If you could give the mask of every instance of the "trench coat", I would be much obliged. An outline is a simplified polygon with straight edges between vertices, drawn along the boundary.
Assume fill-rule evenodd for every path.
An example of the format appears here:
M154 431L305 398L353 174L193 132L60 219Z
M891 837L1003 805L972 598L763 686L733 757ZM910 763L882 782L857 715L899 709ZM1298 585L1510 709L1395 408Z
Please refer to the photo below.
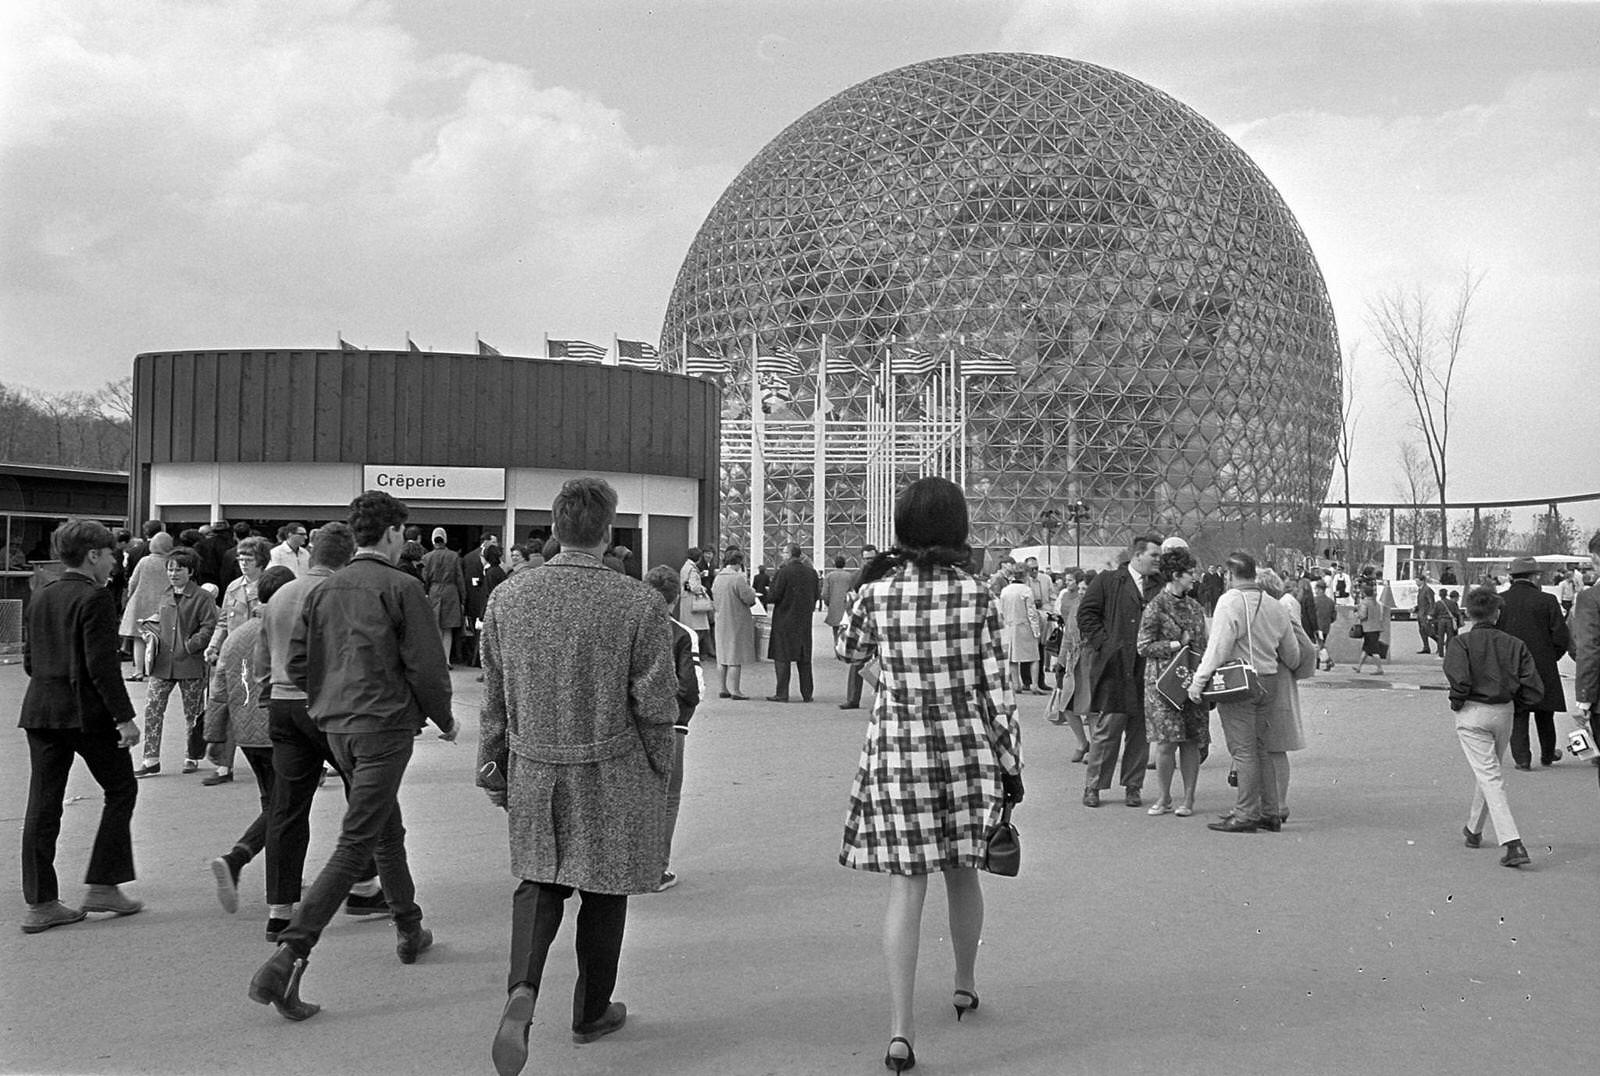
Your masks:
M157 553L152 551L141 557L130 576L126 603L119 626L119 634L134 638L139 632L140 622L156 615L164 594L170 591L170 583L166 574L166 567L169 557L167 553Z
M820 589L815 570L803 560L789 559L778 570L769 589L771 620L770 657L775 662L809 662L812 657L812 619L819 597Z
M698 565L694 560L686 560L679 570L681 596L676 615L678 620L689 630L697 632L708 630L710 626L708 615L704 612L695 612L692 607L694 596L705 596L706 590Z
M1131 720L1144 721L1144 657L1137 652L1138 629L1147 600L1145 588L1153 595L1156 588L1136 583L1126 566L1098 573L1090 583L1078 607L1077 618L1085 649L1089 653L1090 709L1097 712L1126 713Z
M661 851L667 820L667 784L673 764L679 688L669 614L657 593L641 582L607 569L595 556L563 552L535 571L519 571L493 591L488 601L480 647L485 683L478 762L479 786L507 790L511 870L520 878L620 896L654 891L661 878Z

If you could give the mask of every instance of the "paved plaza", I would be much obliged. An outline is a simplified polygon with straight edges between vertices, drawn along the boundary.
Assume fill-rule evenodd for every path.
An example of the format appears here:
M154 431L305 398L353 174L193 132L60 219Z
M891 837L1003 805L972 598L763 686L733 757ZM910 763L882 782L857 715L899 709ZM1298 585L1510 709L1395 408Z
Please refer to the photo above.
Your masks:
M1086 810L1069 732L1044 722L1044 697L1022 700L1027 798L1016 814L1025 852L1020 878L986 878L987 926L977 974L982 1010L959 1025L954 1018L942 888L930 887L917 996L917 1073L947 1074L1588 1072L1594 1056L1595 897L1600 885L1600 796L1593 767L1571 761L1508 775L1511 802L1535 863L1519 872L1497 866L1497 849L1465 850L1459 835L1470 784L1443 692L1405 689L1442 682L1436 658L1414 657L1415 626L1396 623L1392 672L1355 678L1348 663L1302 686L1308 749L1293 755L1292 818L1281 834L1220 835L1204 824L1231 803L1219 725L1194 818L1153 817L1119 803ZM253 779L211 789L176 773L177 742L166 744L167 773L142 783L134 826L143 914L22 935L18 848L27 777L25 738L13 726L26 679L19 665L0 666L0 818L7 898L0 902L0 1071L8 1073L490 1073L489 1044L502 1007L511 892L503 814L471 786L480 688L469 669L454 673L461 743L422 738L402 793L419 899L438 942L415 966L397 963L390 924L339 917L314 953L302 994L325 1007L311 1022L294 1025L245 997L250 974L268 955L260 861L245 868L238 915L220 911L206 862L227 849L257 809ZM844 677L819 624L816 704L770 704L771 664L746 670L747 703L710 699L692 722L673 891L633 899L617 997L630 1007L627 1027L599 1043L575 1047L568 1033L573 965L570 921L550 959L527 1073L882 1073L889 1005L879 946L884 880L838 867L839 842L867 713L838 711ZM98 807L97 787L75 769L58 861L66 902L75 903ZM332 781L315 804L310 873L328 854L343 801Z

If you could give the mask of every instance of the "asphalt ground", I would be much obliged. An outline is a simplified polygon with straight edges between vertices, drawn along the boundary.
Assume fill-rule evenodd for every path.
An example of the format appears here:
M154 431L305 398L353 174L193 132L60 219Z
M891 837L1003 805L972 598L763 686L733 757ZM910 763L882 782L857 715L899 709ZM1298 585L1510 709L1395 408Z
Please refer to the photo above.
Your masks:
M1115 801L1084 809L1070 733L1045 722L1042 696L1022 700L1027 800L1015 813L1025 849L1021 877L984 879L988 916L978 969L981 1011L955 1022L942 887L929 886L916 1010L919 1074L1256 1073L1590 1073L1594 1061L1599 792L1593 767L1572 761L1508 775L1511 803L1535 863L1519 871L1499 867L1497 849L1466 850L1459 835L1471 784L1442 693L1413 689L1441 683L1437 659L1412 656L1415 626L1398 623L1389 675L1357 678L1342 666L1301 685L1309 747L1293 755L1292 818L1281 834L1225 835L1204 828L1232 800L1218 726L1194 818L1153 817ZM220 910L207 862L227 849L257 810L253 779L209 789L175 771L176 742L167 743L167 774L142 782L134 826L143 913L23 935L18 849L28 770L24 734L10 730L0 742L0 852L14 896L0 905L0 1071L8 1073L490 1073L489 1048L503 1002L510 894L504 815L471 786L480 688L469 669L454 673L461 742L422 738L402 792L411 862L435 945L415 966L399 965L389 922L338 918L314 954L301 993L325 1009L300 1025L246 999L249 976L268 955L260 863L245 868L238 915ZM633 899L617 997L630 1007L625 1029L586 1047L570 1042L571 925L554 948L532 1034L528 1073L881 1073L889 1008L880 947L885 880L838 867L837 853L867 713L838 711L844 677L819 624L816 703L771 704L772 665L746 669L747 703L710 699L693 719L674 865L682 880L673 891ZM79 765L72 779L58 862L65 900L74 903L98 811L97 789ZM333 781L316 799L308 878L329 852L343 802ZM20 666L0 666L0 713L10 725L26 685ZM1334 656L1349 659L1355 644L1338 637ZM167 729L182 729L175 699Z

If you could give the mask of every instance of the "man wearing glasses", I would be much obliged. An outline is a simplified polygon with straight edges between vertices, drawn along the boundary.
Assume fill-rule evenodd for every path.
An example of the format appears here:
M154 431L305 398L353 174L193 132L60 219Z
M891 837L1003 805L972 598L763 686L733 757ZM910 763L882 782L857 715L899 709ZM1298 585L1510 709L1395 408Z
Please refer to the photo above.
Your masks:
M304 525L297 522L291 522L280 528L278 532L279 544L271 549L269 565L281 565L291 570L297 578L305 573L311 566L310 552L307 547L308 533Z

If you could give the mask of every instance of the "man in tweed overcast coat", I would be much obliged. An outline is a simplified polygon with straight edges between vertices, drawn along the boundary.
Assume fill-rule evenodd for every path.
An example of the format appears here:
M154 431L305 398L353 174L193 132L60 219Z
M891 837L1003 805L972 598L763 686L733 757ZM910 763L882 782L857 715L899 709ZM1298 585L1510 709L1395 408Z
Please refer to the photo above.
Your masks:
M489 599L480 646L485 682L477 781L509 814L512 872L523 880L514 894L508 1001L491 1051L498 1072L516 1074L526 1062L528 1033L546 957L561 922L565 901L577 889L582 895L576 939L578 970L571 1025L575 1042L590 1042L623 1026L627 1008L612 999L630 894L653 892L660 881L667 787L673 760L678 685L667 610L649 586L606 568L600 558L608 545L618 496L605 481L578 477L565 483L552 508L554 530L563 550L538 570L519 572L497 588Z

